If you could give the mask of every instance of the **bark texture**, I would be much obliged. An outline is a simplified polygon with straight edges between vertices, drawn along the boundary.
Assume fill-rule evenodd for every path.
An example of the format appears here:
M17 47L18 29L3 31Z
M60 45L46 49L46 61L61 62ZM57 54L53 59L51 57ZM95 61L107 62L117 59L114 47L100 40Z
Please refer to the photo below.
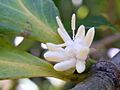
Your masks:
M78 84L73 88L71 90L120 90L120 89L118 89L120 84L120 52L110 60L104 60L99 62L92 67L91 73L92 73L85 81L81 82Z

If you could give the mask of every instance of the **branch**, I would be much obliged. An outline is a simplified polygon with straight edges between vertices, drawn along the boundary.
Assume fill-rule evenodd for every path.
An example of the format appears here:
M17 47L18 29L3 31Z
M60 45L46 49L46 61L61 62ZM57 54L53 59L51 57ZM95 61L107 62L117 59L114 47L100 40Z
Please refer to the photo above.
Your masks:
M92 75L86 79L86 80L82 82L77 85L72 89L70 90L117 90L117 89L120 84L120 51L117 55L110 60L109 61L103 60L105 61L101 61L94 65L92 69Z
M116 34L108 36L103 39L93 43L91 47L93 48L92 52L90 52L90 57L91 57L96 60L98 61L99 59L103 59L104 60L105 59L106 60L110 58L108 57L106 51L107 53L107 48L105 48L109 45L110 45L115 42L120 40L120 34Z
M98 49L100 49L111 44L112 43L118 40L120 40L120 34L113 34L115 35L111 35L107 37L106 37L101 40L94 43L93 43L92 47Z

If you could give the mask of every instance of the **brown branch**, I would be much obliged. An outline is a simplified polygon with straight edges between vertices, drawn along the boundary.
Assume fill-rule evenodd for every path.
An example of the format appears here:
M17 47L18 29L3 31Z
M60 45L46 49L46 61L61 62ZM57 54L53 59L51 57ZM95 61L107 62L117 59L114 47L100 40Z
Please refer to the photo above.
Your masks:
M105 61L101 61L94 65L92 69L92 75L86 79L86 80L82 82L77 85L72 89L70 90L117 90L117 89L120 84L120 51L117 55L110 60L109 61L103 60Z

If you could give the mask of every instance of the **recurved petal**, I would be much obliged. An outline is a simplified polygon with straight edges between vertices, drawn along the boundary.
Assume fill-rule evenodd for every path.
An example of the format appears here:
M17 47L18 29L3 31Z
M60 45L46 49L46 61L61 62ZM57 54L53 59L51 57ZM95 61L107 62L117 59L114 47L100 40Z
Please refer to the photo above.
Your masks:
M65 71L70 69L74 67L75 67L76 63L76 60L74 59L69 59L71 60L66 60L61 62L54 65L54 69L57 71Z
M63 59L67 59L67 58L64 53L65 52L55 51L48 51L44 54L44 58L49 61L55 62L59 62L65 60Z
M77 60L76 67L77 72L80 73L84 72L85 70L85 61L79 60Z
M84 25L81 25L78 29L77 33L75 37L76 38L84 38L85 36L85 29Z
M89 29L86 35L84 40L86 44L90 47L91 44L93 40L95 32L95 28L93 27Z

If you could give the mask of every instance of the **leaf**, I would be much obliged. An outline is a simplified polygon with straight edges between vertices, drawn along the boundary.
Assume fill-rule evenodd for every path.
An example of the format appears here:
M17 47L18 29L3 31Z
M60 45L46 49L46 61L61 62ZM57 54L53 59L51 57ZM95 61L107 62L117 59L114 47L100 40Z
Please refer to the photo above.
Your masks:
M29 54L28 53L16 50L12 50L8 49L0 48L0 79L9 79L7 78L12 79L33 77L48 76L50 76L63 79L68 80L69 80L67 76L64 73L55 71L52 66L52 65L48 63L43 60Z
M68 81L76 82L84 80L87 76L87 73L79 75L65 72L59 72L54 70L52 65L42 59L39 58L29 54L30 53L26 53L26 52L15 49L11 49L1 48L0 46L0 79L17 79L22 78L39 77L53 77L58 78L63 80Z
M1 10L0 19L0 34L14 36L18 35L23 36L27 38L28 38L42 42L50 42L59 43L63 41L61 39L56 32L57 28L55 17L59 15L57 9L52 1L53 0L0 0L0 12Z
M101 29L99 28L104 27L105 29L105 27L109 28L113 30L117 30L116 29L110 22L111 21L108 21L105 17L101 16L90 16L84 19L80 20L79 19L78 25L82 25L82 24L86 26L87 30L88 29L91 27L95 27L97 29Z

